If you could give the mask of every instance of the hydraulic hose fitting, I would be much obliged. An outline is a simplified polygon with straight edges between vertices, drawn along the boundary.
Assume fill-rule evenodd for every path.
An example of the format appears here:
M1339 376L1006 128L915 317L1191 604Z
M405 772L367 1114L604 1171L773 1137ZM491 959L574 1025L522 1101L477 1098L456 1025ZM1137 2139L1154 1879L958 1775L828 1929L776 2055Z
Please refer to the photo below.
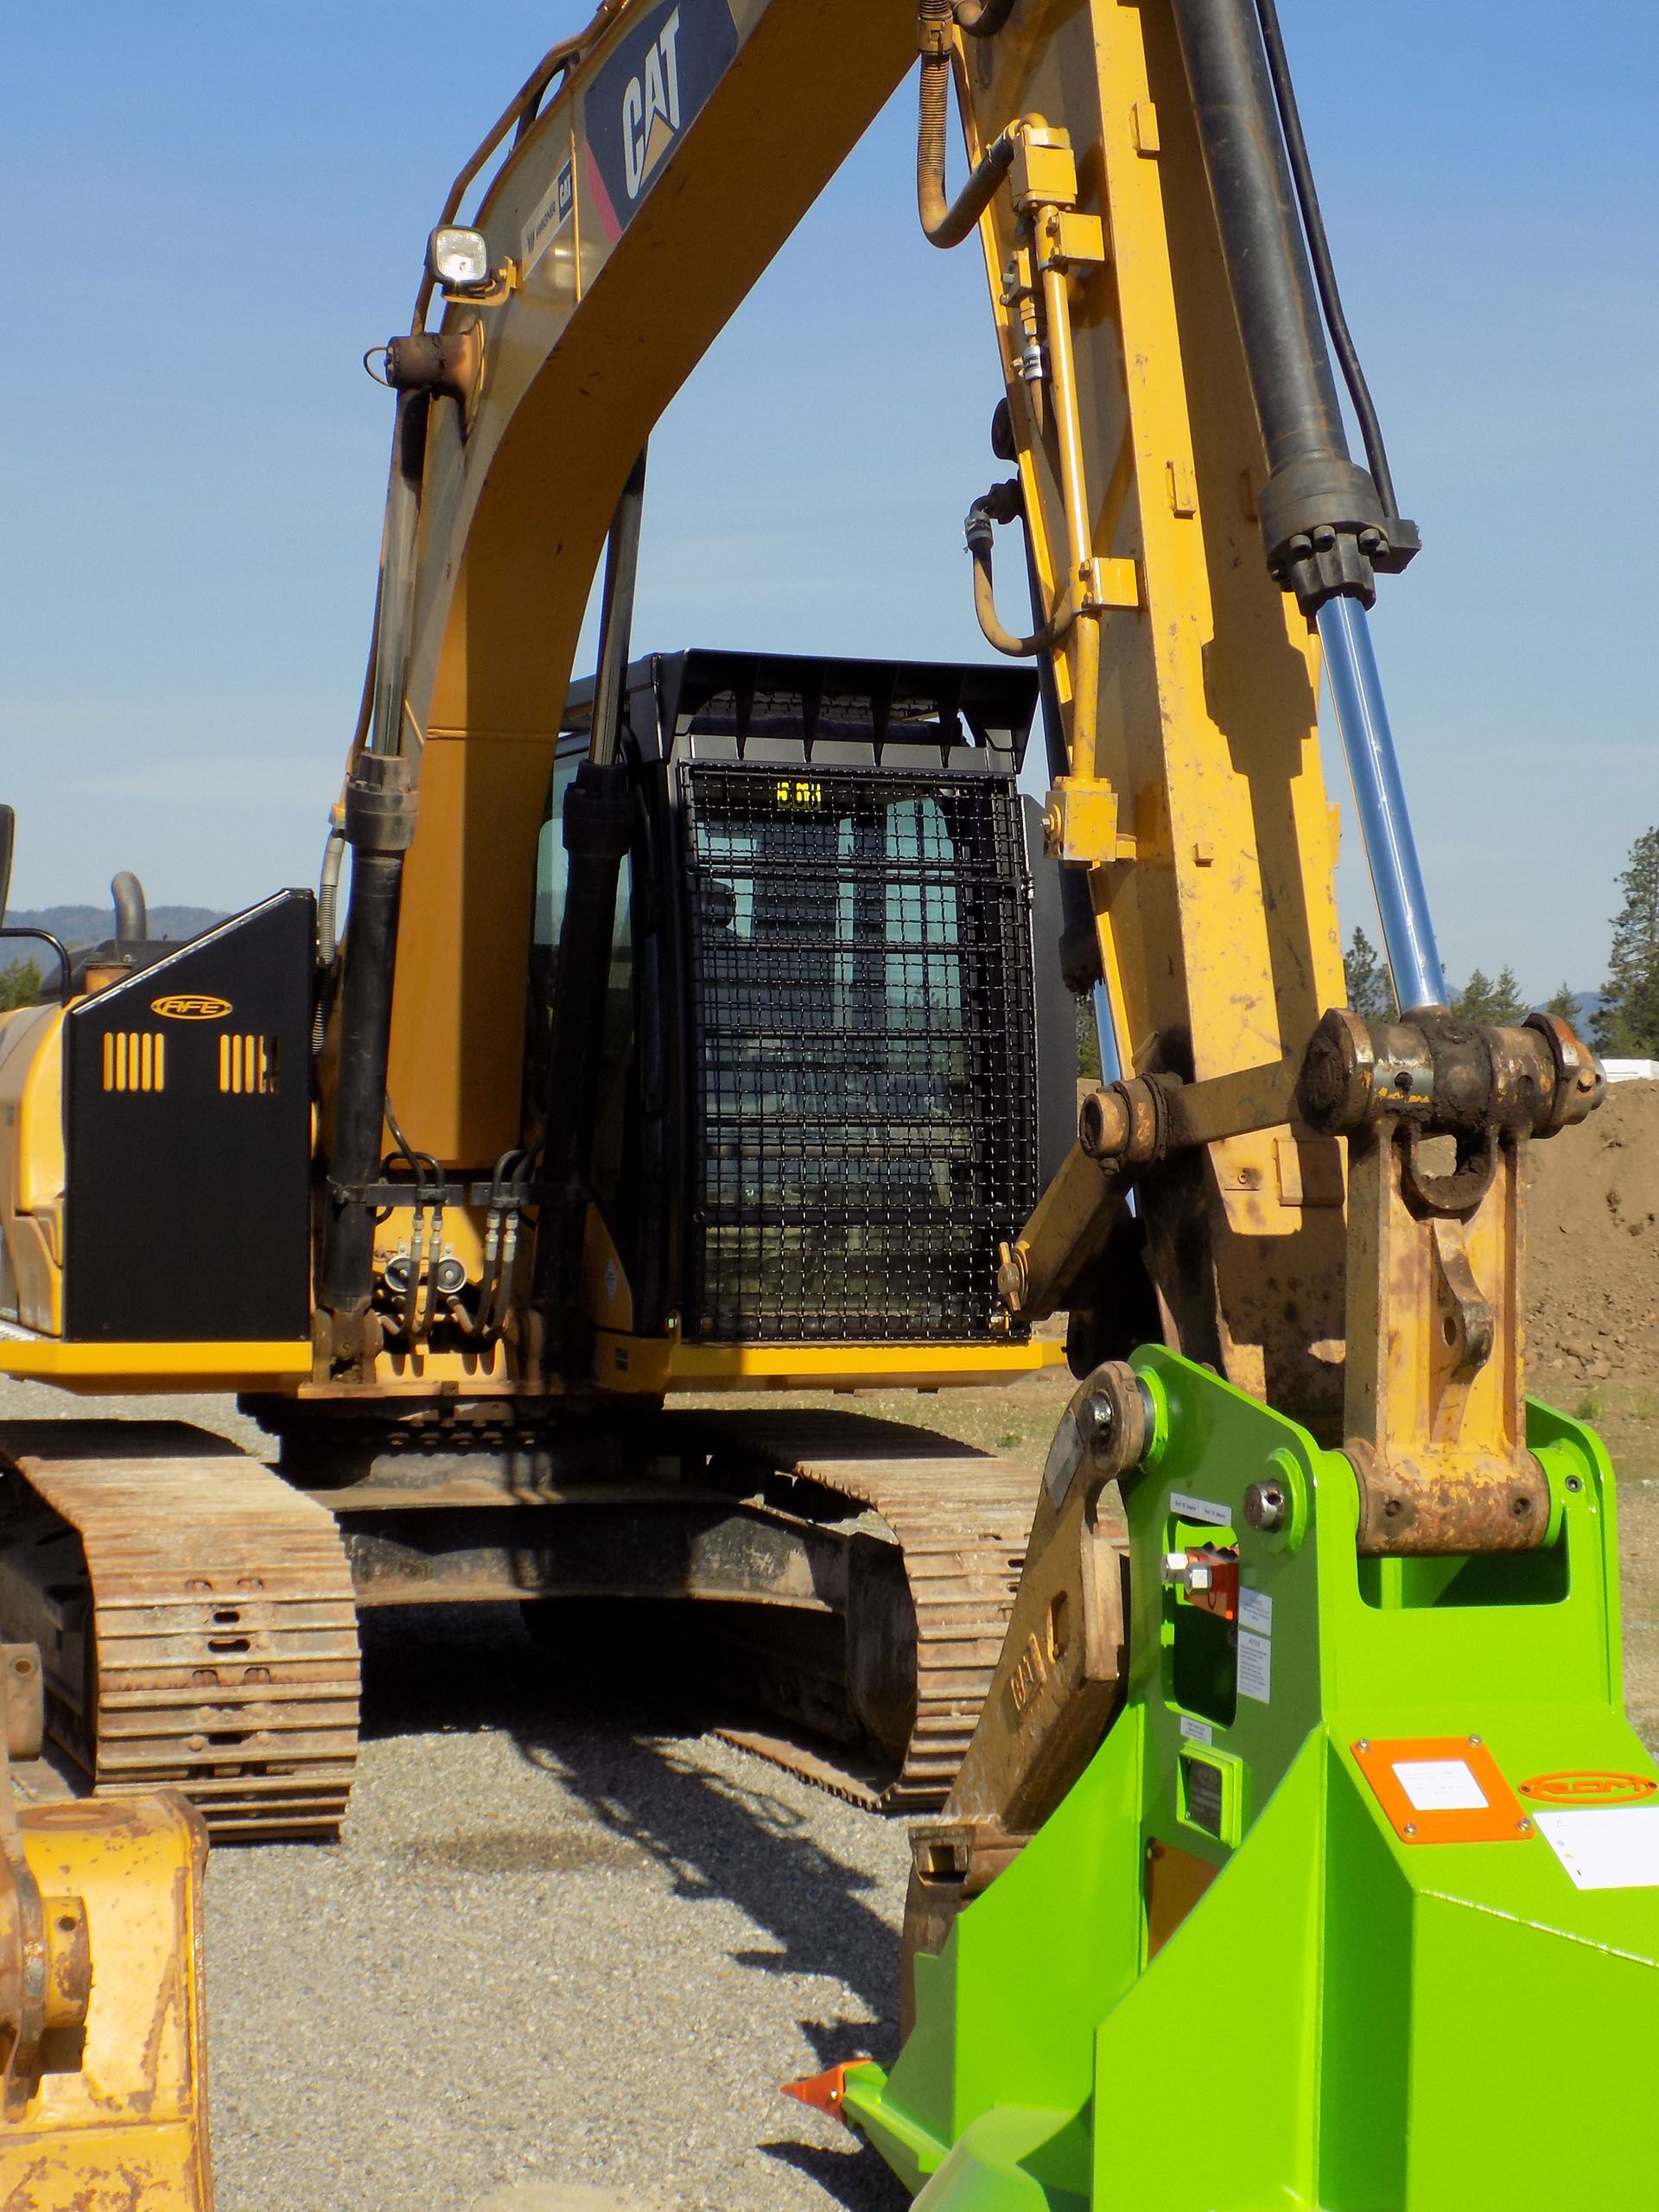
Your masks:
M1028 636L1020 637L1007 631L998 617L995 602L992 553L995 525L1017 520L1023 515L1023 498L1017 477L995 484L972 503L963 523L964 543L973 562L976 610L983 635L994 649L1011 658L1028 658L1049 650L1068 633L1077 620L1073 594L1065 594L1055 616Z
M1307 243L1318 213L1309 188L1306 209L1294 177L1255 0L1174 0L1174 13L1198 137L1268 465L1268 481L1257 501L1269 570L1309 618L1338 595L1373 604L1376 570L1398 570L1419 548L1415 527L1389 511L1375 476L1351 459L1319 308L1336 300L1326 256L1320 254L1325 282L1316 287Z
M943 249L953 248L970 235L1014 163L1019 143L1017 125L1001 134L987 149L954 202L948 201L944 192L946 129L955 19L950 0L918 0L918 45L921 58L917 159L918 207L923 230L930 243Z
M955 17L951 0L918 0L917 33L918 51L925 60L948 61L951 52L951 30Z
M1306 455L1274 469L1257 501L1269 572L1282 588L1294 594L1304 615L1313 619L1327 601L1338 595L1358 598L1368 609L1376 602L1375 570L1403 564L1419 547L1414 526L1385 518L1373 480L1364 467L1333 452Z
M413 842L418 804L415 762L410 755L359 753L346 786L343 806L343 835L358 855L403 855Z

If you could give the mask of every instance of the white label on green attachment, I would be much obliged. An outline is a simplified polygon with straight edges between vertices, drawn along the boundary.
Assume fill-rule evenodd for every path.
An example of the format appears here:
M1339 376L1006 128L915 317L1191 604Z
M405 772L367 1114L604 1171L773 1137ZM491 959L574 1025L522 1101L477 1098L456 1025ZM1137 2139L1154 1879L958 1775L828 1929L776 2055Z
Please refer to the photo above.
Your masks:
M1237 1641L1237 1688L1240 1694L1262 1703L1270 1703L1272 1643L1267 1637L1241 1630Z
M1577 1888L1580 1891L1659 1888L1659 1808L1608 1808L1558 1812L1540 1812L1535 1815L1536 1824Z
M1244 1587L1240 1589L1238 1618L1241 1627L1269 1637L1272 1631L1273 1601L1270 1596L1253 1588Z
M1172 1516L1188 1522L1215 1526L1229 1526L1232 1516L1229 1508L1222 1504L1176 1491L1170 1496L1169 1510Z
M1486 1809L1490 1801L1466 1762L1458 1759L1403 1760L1393 1764L1393 1771L1414 1809L1420 1812L1449 1812Z
M1206 1746L1213 1745L1213 1728L1210 1724L1183 1713L1179 1720L1179 1733L1182 1738Z

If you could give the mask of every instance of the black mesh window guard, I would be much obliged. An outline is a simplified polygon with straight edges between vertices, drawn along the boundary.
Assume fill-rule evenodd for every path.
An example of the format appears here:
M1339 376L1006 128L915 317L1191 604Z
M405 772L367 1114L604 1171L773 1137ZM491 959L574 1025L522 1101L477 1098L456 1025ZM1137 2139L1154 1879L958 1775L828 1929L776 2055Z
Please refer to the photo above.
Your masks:
M703 764L680 767L687 836L694 1064L702 1071L695 1119L691 1334L702 1340L972 1340L990 1333L997 1244L1017 1230L1036 1198L1036 1097L1027 875L1018 795L1012 778Z

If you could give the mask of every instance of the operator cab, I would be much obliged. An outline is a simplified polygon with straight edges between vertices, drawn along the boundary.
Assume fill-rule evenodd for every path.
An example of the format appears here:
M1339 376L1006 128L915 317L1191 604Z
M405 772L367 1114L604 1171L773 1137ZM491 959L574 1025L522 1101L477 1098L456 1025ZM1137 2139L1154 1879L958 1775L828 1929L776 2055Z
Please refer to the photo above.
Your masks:
M995 1333L996 1249L1017 1232L1075 1133L1076 1019L1052 950L1060 930L1054 869L1037 869L1041 812L1016 784L1038 703L1036 677L1027 669L811 658L698 649L638 659L628 669L622 747L636 801L632 846L620 872L591 1183L602 1237L589 1236L590 1275L609 1327L698 1342L984 1339ZM567 876L560 824L565 796L589 747L592 681L570 690L538 850L526 1073L527 1123L545 1097L552 989Z

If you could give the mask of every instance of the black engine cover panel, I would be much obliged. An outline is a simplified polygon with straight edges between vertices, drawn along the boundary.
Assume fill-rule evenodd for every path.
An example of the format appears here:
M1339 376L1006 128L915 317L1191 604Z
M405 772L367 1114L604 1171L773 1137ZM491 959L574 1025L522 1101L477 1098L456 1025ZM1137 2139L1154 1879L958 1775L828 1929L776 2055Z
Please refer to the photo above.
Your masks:
M65 1020L66 1210L65 1333L69 1339L110 1341L298 1340L309 1332L310 1031L315 903L308 891L282 892L72 1007Z

